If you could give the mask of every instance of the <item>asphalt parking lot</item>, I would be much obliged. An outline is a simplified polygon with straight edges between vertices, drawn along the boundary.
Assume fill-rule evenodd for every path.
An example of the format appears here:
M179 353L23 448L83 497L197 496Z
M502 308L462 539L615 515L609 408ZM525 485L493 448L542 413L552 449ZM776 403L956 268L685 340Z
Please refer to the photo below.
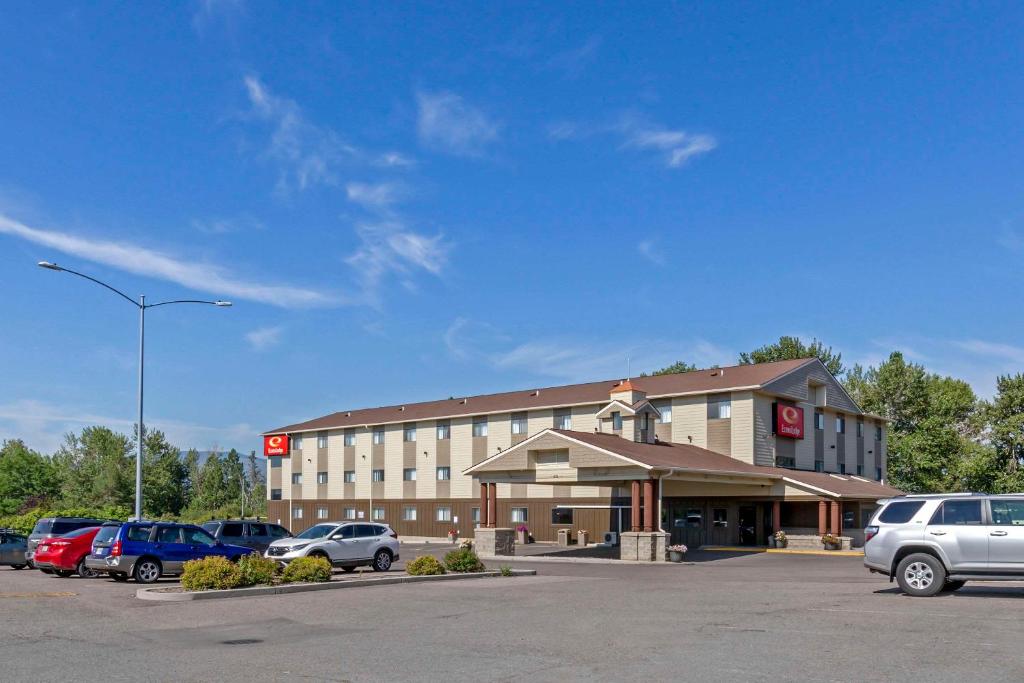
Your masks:
M539 576L446 583L389 586L268 597L182 603L157 603L134 600L136 585L101 580L61 579L35 572L0 569L0 679L5 681L108 680L194 681L275 680L373 681L377 680L540 681L645 679L719 681L753 680L878 681L905 679L936 681L1019 681L1024 679L1024 659L1019 654L1024 628L1024 584L969 584L960 592L929 599L906 598L880 577L867 574L857 558L775 555L697 554L695 564L655 566L516 562L516 567L538 568ZM403 546L403 557L410 560L420 549Z

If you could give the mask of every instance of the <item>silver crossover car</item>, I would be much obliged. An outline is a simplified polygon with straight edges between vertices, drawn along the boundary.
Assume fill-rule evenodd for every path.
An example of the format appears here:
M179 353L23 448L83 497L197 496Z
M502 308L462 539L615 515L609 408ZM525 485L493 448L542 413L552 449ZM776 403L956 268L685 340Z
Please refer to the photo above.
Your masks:
M265 557L276 560L283 564L300 557L315 556L326 558L336 567L351 571L360 566L371 566L376 571L388 571L393 562L399 560L399 546L398 535L387 524L374 522L326 522L314 525L293 538L280 539L272 542L265 552Z
M1000 495L970 494L905 495L883 501L865 531L864 564L870 571L883 574L896 581L906 595L927 596L959 589L969 580L1003 581L1008 580L1024 580L1024 494Z

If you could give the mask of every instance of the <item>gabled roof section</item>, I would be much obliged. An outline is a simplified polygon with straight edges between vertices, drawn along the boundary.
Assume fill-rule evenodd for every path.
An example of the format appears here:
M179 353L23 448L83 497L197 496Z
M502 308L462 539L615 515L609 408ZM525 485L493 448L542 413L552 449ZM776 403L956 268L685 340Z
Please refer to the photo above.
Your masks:
M881 482L857 476L775 468L763 468L774 470L782 474L783 480L787 483L816 494L821 494L839 498L869 499L873 498L878 499L902 495L902 491Z
M621 379L525 390L382 407L341 411L308 421L287 425L263 433L268 434L304 432L432 419L438 419L577 405L605 404ZM680 395L723 392L740 389L755 389L817 359L800 359L633 378L628 380L635 389L645 392L648 399Z
M826 405L831 408L853 413L864 413L839 381L833 376L819 359L813 358L803 365L795 368L766 383L761 387L764 392L781 396L797 401L811 401L808 388L809 383L826 386Z

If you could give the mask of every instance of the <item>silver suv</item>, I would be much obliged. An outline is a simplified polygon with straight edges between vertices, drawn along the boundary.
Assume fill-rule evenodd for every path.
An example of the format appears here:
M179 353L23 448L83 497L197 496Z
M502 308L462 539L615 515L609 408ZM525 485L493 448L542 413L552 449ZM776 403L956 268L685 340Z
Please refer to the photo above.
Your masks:
M930 596L959 589L969 580L1024 580L1024 494L992 495L967 493L962 494L911 495L884 500L865 531L864 564L872 572L888 575L891 581L895 579L904 593L913 596Z
M350 572L359 566L371 566L376 571L388 571L393 562L399 560L399 546L398 535L387 524L375 522L326 522L314 525L294 537L273 541L266 550L265 557L275 560L283 564L300 557L325 557L336 567Z

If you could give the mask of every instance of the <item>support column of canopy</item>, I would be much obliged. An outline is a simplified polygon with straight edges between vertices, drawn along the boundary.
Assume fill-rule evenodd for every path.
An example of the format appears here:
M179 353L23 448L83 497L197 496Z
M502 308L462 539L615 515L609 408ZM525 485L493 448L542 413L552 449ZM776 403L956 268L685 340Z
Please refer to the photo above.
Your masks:
M781 529L781 501L775 500L772 504L772 523L773 533L778 533Z
M840 512L840 505L838 501L831 501L831 532L837 537L841 536L842 528L842 522Z
M827 532L828 503L824 500L819 500L819 510L818 531L819 535L823 535Z
M655 481L652 479L646 479L643 483L643 532L653 532L655 529Z
M488 492L488 483L480 482L480 514L479 525L486 528L491 525L489 523Z
M631 484L631 532L637 532L641 531L641 503L640 494L641 484L639 480L634 480Z
M488 527L495 528L497 519L496 501L497 497L497 483L489 483L488 510Z

